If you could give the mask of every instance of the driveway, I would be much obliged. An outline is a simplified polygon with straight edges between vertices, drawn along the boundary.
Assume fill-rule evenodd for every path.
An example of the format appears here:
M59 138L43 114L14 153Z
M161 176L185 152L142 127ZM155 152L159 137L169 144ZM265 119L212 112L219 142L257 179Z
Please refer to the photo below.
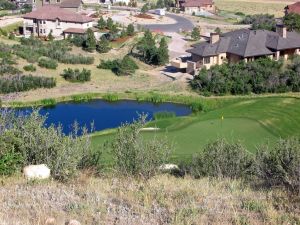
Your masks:
M179 32L179 30L191 31L192 30L194 26L192 22L189 20L181 16L173 14L166 14L166 17L168 17L176 21L176 23L172 24L156 24L142 25L146 28L153 31L168 32Z

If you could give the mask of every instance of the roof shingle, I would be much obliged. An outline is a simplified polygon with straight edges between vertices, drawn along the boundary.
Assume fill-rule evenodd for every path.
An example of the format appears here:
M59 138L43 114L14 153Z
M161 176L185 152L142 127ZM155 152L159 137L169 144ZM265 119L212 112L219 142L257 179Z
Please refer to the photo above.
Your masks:
M52 5L46 5L36 10L31 12L24 15L23 16L24 19L30 19L49 20L54 20L58 19L61 21L71 22L82 23L92 22L93 20L92 18L87 16L81 15L59 7L60 6Z

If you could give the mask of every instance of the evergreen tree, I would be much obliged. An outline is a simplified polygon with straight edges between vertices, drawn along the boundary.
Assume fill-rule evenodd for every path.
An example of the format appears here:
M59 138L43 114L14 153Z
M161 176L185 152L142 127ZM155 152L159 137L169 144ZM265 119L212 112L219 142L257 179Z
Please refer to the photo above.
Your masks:
M106 25L109 30L110 30L114 27L114 23L112 19L109 17L107 20Z
M123 38L127 36L127 33L124 28L123 28L121 32L120 37Z
M127 31L126 32L128 36L133 36L135 31L134 28L133 24L129 24L127 27Z
M141 9L141 13L143 13L143 14L147 12L149 9L149 7L147 3L146 4L145 3Z
M191 38L196 41L200 39L200 29L198 27L194 27L191 34Z
M105 20L104 20L102 16L101 16L99 20L98 21L98 28L101 29L105 29L107 25Z
M294 31L300 32L300 15L298 14L292 13L290 13L284 17L283 20L284 25L289 29L287 30Z
M109 52L110 48L111 50L109 42L105 36L103 35L102 35L99 42L98 43L96 50L100 53L105 53Z
M163 65L169 62L168 46L165 38L162 38L160 42L159 48L158 51L158 65Z
M87 37L85 43L84 48L86 51L93 52L96 48L96 43L97 45L96 39L94 35L94 31L93 33L92 29L89 28L87 31Z
M51 30L47 37L47 38L49 41L53 41L54 39L54 38L52 34L52 30Z

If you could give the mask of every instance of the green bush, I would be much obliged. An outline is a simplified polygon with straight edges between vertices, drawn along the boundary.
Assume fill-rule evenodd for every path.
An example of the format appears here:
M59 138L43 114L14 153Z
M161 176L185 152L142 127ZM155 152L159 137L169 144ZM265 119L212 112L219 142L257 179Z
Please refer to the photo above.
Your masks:
M121 60L106 60L108 61L101 60L101 62L98 66L98 68L103 69L109 69L113 71L116 75L121 76L127 75L134 74L138 67L134 60L132 59L127 55Z
M154 116L153 116L155 120L159 120L163 119L172 118L176 117L176 113L174 112L162 111L164 112L160 112L154 113Z
M291 138L285 140L283 139L279 140L274 146L266 145L260 147L256 155L254 167L256 174L267 186L271 187L282 186L293 193L300 194L300 138Z
M74 69L69 68L68 69L64 69L63 73L61 75L64 79L73 82L83 82L90 81L91 79L91 72L90 70L86 70L85 68L81 71L78 69L72 70Z
M114 162L114 167L117 172L122 175L129 176L136 176L141 177L147 179L151 177L157 173L160 166L168 161L171 152L171 148L166 139L159 140L155 137L150 140L144 140L141 134L141 130L144 126L146 121L146 117L142 115L139 120L134 122L131 124L125 124L118 128L117 133L111 145L112 155Z
M102 98L107 101L112 102L120 100L119 99L118 95L116 94L107 94L102 97Z
M54 78L50 78L38 76L24 75L16 75L14 76L4 77L0 77L0 93L6 93L19 92L31 90L39 88L52 88L56 86L56 81Z
M268 58L261 58L251 62L245 63L244 61L234 64L226 64L213 66L209 70L205 69L200 70L199 75L194 78L190 83L193 88L204 94L227 95L225 94L242 95L253 93L257 94L268 93L280 93L293 91L294 92L300 91L299 67L300 68L299 58L295 57L290 65L286 67L282 61L275 61Z
M32 64L27 64L29 65L26 65L22 68L26 71L35 72L36 71L36 67Z
M57 61L49 58L48 58L43 57L39 59L38 64L41 67L49 69L56 69L58 65Z
M217 177L224 178L222 177L235 178L239 178L243 177L248 174L253 163L253 161L251 157L245 148L239 143L228 143L225 139L221 139L207 145L202 152L199 153L194 156L192 161L190 170L191 174L195 177L209 176L213 177Z
M51 98L47 98L49 99L45 99L41 100L41 104L44 106L53 106L57 104L55 103L57 103L55 99Z
M3 176L7 176L12 175L18 171L20 171L21 168L20 168L23 162L23 158L21 154L16 152L10 144L11 143L5 143L1 140L4 139L8 136L6 135L2 135L0 138L0 175Z
M31 164L46 164L51 170L51 174L55 179L66 180L75 175L79 166L84 167L82 159L89 157L91 151L89 138L86 134L86 129L80 130L76 124L74 126L74 131L68 135L64 134L61 127L56 127L52 125L47 128L44 126L46 117L43 117L39 115L38 111L34 111L29 115L21 115L12 110L13 111L2 111L0 115L0 125L1 129L0 142L1 146L9 146L10 149L13 149L16 154L20 154L22 157L22 161L14 164L16 156L9 156L10 159L5 161L14 162L11 164L19 168ZM7 155L11 152L7 150L1 155ZM79 136L79 133L84 135Z

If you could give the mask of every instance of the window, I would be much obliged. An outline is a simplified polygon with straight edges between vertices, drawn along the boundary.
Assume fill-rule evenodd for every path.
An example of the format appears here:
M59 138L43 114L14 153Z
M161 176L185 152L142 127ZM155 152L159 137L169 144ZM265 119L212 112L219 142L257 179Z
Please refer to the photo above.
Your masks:
M60 3L60 0L55 1L58 3Z
M45 35L46 31L46 30L44 29L43 31Z
M41 28L40 31L41 35L43 32L43 30Z
M46 21L44 19L43 24L46 24Z
M210 57L205 57L204 60L204 64L210 64Z

